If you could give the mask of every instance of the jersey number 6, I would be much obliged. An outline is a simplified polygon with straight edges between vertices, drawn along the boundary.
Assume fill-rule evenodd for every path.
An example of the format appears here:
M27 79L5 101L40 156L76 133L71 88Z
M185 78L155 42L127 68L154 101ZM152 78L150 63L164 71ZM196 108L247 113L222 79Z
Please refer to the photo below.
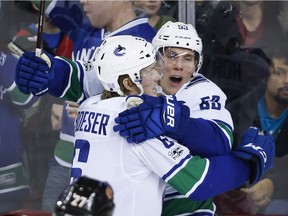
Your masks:
M78 162L86 163L88 159L90 148L90 144L87 140L77 139L75 143L74 151L73 162L73 163ZM71 176L74 180L74 178L79 178L82 174L82 170L79 168L73 167L71 171ZM76 153L77 149L79 152L79 154L77 156ZM77 157L78 156L77 160L75 157Z

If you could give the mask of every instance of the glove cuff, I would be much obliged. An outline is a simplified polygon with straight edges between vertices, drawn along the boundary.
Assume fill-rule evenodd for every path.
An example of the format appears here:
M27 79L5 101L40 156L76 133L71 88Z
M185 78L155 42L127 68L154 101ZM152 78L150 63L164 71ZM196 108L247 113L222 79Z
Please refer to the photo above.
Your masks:
M259 166L259 162L258 162L256 157L254 157L249 161L250 169L250 173L249 184L251 185L257 182L262 178L263 174L263 173L258 172L261 170Z

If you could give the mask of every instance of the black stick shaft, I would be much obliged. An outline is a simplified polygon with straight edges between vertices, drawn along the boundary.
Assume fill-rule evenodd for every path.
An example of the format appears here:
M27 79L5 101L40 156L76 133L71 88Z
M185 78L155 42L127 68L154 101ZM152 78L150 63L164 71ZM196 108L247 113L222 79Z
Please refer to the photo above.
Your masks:
M39 17L38 24L37 37L36 46L35 55L39 57L41 56L42 52L42 38L43 28L44 20L45 4L45 0L41 0L40 2L40 6Z

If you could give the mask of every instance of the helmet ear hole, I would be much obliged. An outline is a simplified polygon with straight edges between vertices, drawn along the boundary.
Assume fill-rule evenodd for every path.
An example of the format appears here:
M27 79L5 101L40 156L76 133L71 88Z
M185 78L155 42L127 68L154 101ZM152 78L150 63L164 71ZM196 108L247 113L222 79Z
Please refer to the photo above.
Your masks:
M135 85L132 81L129 75L127 74L125 75L123 75L119 76L118 81L118 83L120 87L121 93L122 91L124 95L128 95L130 94L130 90L133 85Z
M103 60L104 58L105 53L103 53L100 59Z

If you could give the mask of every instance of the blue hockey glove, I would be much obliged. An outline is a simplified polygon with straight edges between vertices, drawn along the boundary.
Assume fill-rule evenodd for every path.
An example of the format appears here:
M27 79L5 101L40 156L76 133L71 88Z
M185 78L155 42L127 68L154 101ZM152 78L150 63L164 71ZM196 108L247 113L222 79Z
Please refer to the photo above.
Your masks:
M164 134L172 138L178 139L182 137L185 133L188 127L189 121L190 111L188 106L184 105L184 102L180 101L177 101L175 96L166 96L154 97L146 95L136 96L137 97L143 100L143 103L136 107L131 108L124 111L119 114L115 121L118 125L114 126L114 131L119 133L121 137L126 137L129 143L139 143L151 138ZM127 98L128 100L135 96L132 96Z
M35 56L35 52L25 52L18 61L16 67L15 77L15 81L20 91L26 94L31 94L38 96L45 94L48 90L48 83L54 76L53 64L54 58L50 53L44 52L41 56L41 58Z
M236 156L245 160L249 160L251 164L251 173L249 181L250 185L251 184L255 183L260 180L265 172L270 169L274 160L275 154L275 143L273 137L270 135L263 135L258 128L250 127L244 135L241 142L233 151Z

